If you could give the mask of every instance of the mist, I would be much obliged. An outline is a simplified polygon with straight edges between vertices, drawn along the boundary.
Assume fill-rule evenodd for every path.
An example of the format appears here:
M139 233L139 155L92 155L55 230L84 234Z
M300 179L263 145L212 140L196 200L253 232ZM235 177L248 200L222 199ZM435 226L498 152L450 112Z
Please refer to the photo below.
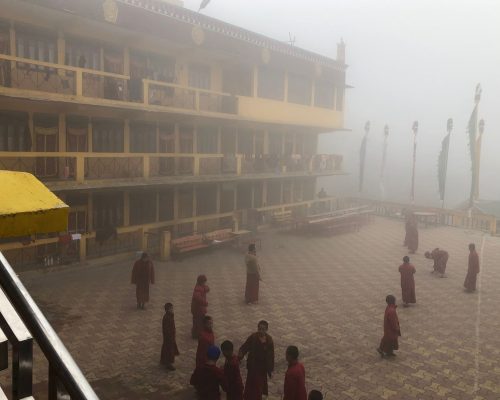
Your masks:
M437 161L448 118L453 118L454 124L449 153L446 206L453 207L467 198L470 188L470 160L466 127L473 107L474 91L477 83L482 83L483 93L478 114L486 123L481 156L480 199L500 199L500 186L495 178L500 168L500 159L497 155L500 144L500 139L496 134L500 129L500 114L496 108L500 102L500 50L498 50L500 3L494 0L421 0L417 1L327 0L212 0L203 13L283 41L295 38L295 45L334 58L336 54L336 44L342 37L347 44L347 83L353 86L347 93L345 127L351 131L325 134L320 137L320 152L343 154L346 176L329 178L319 182L332 194L381 198L379 179L383 140L383 126L388 123L390 129L384 183L386 200L408 202L410 198L413 138L411 128L413 121L419 120L416 174L415 203L425 205L440 205L437 180ZM364 125L369 119L371 126L367 148L364 190L358 193L359 151ZM185 0L185 7L197 10L201 0Z

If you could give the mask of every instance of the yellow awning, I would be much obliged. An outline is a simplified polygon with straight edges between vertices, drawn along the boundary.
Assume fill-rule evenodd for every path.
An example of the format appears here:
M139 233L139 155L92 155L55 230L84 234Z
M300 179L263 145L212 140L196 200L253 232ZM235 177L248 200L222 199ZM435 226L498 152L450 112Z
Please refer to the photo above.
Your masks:
M0 171L0 238L26 236L41 233L47 233L67 231L69 207L50 191L47 187L31 174L22 172Z

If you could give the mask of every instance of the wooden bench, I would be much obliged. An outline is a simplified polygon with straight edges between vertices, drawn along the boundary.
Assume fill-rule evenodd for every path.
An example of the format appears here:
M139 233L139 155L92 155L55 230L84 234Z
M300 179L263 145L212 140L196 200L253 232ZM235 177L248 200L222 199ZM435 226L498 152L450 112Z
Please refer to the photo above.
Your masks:
M186 253L203 249L211 247L210 245L205 239L203 235L199 234L194 234L196 235L187 236L180 238L172 240L171 245L172 256L177 256Z
M292 211L285 211L281 212L276 212L272 214L272 221L273 225L280 226L282 226L291 225L293 221Z

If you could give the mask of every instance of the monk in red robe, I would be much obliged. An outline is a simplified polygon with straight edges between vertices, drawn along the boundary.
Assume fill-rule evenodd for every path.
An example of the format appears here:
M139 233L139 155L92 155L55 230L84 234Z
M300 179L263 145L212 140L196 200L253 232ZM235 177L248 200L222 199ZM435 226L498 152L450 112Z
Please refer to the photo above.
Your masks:
M320 391L316 390L312 390L309 392L308 399L309 400L323 400L323 395Z
M207 359L207 351L209 347L214 345L215 341L215 337L213 331L213 321L210 316L206 315L203 319L203 328L199 336L197 349L196 356L196 366L202 366L206 363Z
M234 355L234 347L231 341L225 340L221 345L221 349L223 354L225 358L225 363L223 368L227 386L226 395L226 400L243 400L243 384L240 369L238 356Z
M308 400L305 384L305 369L302 363L298 362L299 351L296 346L289 346L286 351L286 359L288 364L288 368L285 375L283 400Z
M477 275L480 271L479 257L475 249L475 244L469 244L469 248L468 271L464 283L465 288L468 292L472 292L476 290Z
M443 279L445 272L449 255L447 251L437 248L436 248L431 252L426 252L425 257L434 261L433 269L432 273L436 273L440 275Z
M195 388L198 400L220 400L221 398L220 387L225 391L227 390L227 386L223 371L217 367L216 363L220 356L220 349L216 346L210 346L207 350L206 357L207 361L201 366L197 366L191 377L190 382Z
M155 279L154 268L152 261L148 257L147 253L143 252L141 258L135 262L132 272L131 283L136 285L136 289L137 309L145 309L145 303L149 301L149 285L155 283Z
M163 342L161 350L161 356L160 363L165 366L169 370L175 370L173 364L176 356L180 355L178 349L176 342L176 331L174 317L173 305L170 303L165 303L165 314L162 322Z
M268 396L268 377L271 378L274 370L274 345L272 337L267 333L268 329L268 324L265 320L258 323L258 331L249 336L243 345L239 348L239 359L242 360L248 353L247 362L247 377L244 392L244 400L261 400L263 395Z
M418 223L416 218L413 214L407 223L406 230L406 234L405 243L409 250L410 254L414 254L417 251L419 242Z
M395 356L394 351L399 349L398 338L401 334L398 317L396 310L396 298L392 295L388 295L386 298L387 307L386 308L384 318L384 334L381 340L379 348L377 350L382 357L386 356L390 357Z
M259 290L259 283L261 279L260 272L260 268L258 260L256 254L256 248L255 244L250 244L248 248L248 252L245 257L245 262L247 270L247 274L245 294L245 300L247 304L255 304L258 302Z
M411 264L408 256L403 257L403 264L399 266L399 271L401 276L401 280L402 296L404 306L406 307L410 304L416 303L415 286L414 275L416 271L415 267Z
M197 277L197 282L193 291L192 301L191 306L191 311L193 320L192 333L192 339L198 339L200 333L203 327L203 319L207 312L208 303L207 300L207 293L209 292L209 288L206 283L207 279L205 275L201 275Z

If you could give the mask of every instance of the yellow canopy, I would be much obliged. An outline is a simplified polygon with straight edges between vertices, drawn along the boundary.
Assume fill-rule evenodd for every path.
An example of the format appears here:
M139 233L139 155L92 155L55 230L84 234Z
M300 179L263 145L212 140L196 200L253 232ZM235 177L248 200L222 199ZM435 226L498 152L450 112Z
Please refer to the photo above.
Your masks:
M67 231L69 207L50 191L47 187L31 174L22 172L0 171L0 238L26 236L39 233L47 233Z

